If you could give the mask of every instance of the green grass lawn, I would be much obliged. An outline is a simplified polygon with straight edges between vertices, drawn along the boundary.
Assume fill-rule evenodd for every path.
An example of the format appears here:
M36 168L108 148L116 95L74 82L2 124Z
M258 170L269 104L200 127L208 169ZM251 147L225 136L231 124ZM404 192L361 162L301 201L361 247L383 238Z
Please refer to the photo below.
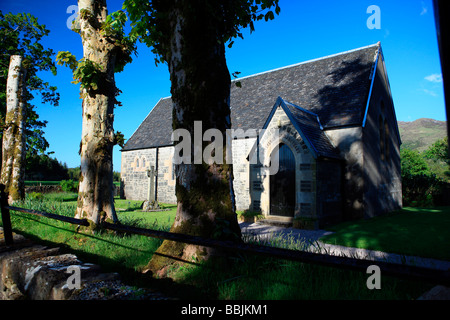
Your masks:
M367 220L347 222L327 229L336 233L324 237L320 240L326 243L382 251L407 255L412 255L445 260L450 260L450 207L420 208L407 207L399 211L383 216Z
M170 288L168 295L174 295L182 299L252 299L259 300L270 299L274 300L287 299L415 299L432 287L427 283L415 282L384 276L382 290L370 290L366 288L367 273L358 272L252 255L234 254L227 261L225 266L211 263L201 264L187 264L172 270L173 282L163 282L160 287L154 287L155 282L141 273L163 240L136 235L117 234L110 232L101 232L91 233L77 232L76 226L50 219L12 212L11 217L14 232L20 233L32 240L54 247L59 247L65 252L76 254L82 261L99 264L105 272L118 272L126 283L144 288L149 282L152 288L163 291ZM140 207L143 202L114 199L119 220L124 224L168 231L175 218L176 205L161 205L169 211L153 212L142 212ZM44 196L44 199L28 199L16 206L74 217L77 194L59 193ZM347 226L354 234L349 237L355 239L370 238L366 222L361 222L362 230L358 235L355 228ZM280 240L277 245L294 250L298 248L298 244L293 241ZM375 243L382 243L382 235L374 229L373 233L379 236ZM415 223L424 226L423 218L418 217ZM415 215L421 213L406 210L405 214ZM395 229L395 219L387 222ZM440 209L432 214L440 213ZM398 220L397 224L405 224Z

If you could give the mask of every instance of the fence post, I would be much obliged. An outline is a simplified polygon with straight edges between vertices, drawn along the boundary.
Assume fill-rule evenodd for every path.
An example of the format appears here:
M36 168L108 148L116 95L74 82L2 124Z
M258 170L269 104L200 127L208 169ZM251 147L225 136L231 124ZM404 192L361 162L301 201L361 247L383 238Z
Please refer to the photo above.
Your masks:
M3 231L4 235L5 243L8 246L13 244L12 226L11 225L10 214L9 209L5 208L8 206L8 196L5 192L5 185L1 184L0 185L0 202L1 214L3 226Z

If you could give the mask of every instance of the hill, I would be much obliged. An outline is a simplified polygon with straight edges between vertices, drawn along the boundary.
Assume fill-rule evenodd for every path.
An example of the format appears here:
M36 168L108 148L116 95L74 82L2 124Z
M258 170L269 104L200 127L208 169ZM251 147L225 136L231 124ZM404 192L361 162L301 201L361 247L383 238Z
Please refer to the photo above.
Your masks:
M411 122L398 121L398 125L402 142L402 148L407 148L420 151L421 152L425 150L430 146L436 141L445 137L447 132L446 121L440 121L432 119L425 118L421 118Z

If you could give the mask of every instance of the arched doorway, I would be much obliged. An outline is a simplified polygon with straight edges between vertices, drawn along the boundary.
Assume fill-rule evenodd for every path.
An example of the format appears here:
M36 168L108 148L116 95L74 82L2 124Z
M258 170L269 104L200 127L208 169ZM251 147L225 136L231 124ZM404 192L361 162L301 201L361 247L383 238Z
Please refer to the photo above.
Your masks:
M270 215L294 217L295 201L295 158L290 148L284 144L280 144L278 155L275 151L271 156L271 160L278 156L279 164L279 171L274 175L270 175Z

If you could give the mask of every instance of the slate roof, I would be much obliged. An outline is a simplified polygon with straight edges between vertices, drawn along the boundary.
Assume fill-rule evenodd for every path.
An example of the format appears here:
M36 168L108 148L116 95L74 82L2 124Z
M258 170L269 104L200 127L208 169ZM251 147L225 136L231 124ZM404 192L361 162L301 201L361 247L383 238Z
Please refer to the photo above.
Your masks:
M303 137L303 139L307 141L315 156L339 159L341 158L339 151L333 146L323 130L322 124L318 115L286 101L282 100L281 105L290 119L292 123L297 130Z
M363 118L370 88L372 70L380 44L373 45L322 58L234 80L231 86L230 100L232 129L259 129L263 127L278 97L282 97L284 101L289 101L293 105L298 106L317 115L324 129L341 126L362 125ZM160 100L124 146L123 151L161 146L171 145L172 121L172 103L170 97ZM330 143L320 128L307 121L308 117L297 108L289 107L293 116L297 119L297 123L305 132L309 132L315 148L321 149L320 143ZM235 85L236 80L241 83L241 88Z

